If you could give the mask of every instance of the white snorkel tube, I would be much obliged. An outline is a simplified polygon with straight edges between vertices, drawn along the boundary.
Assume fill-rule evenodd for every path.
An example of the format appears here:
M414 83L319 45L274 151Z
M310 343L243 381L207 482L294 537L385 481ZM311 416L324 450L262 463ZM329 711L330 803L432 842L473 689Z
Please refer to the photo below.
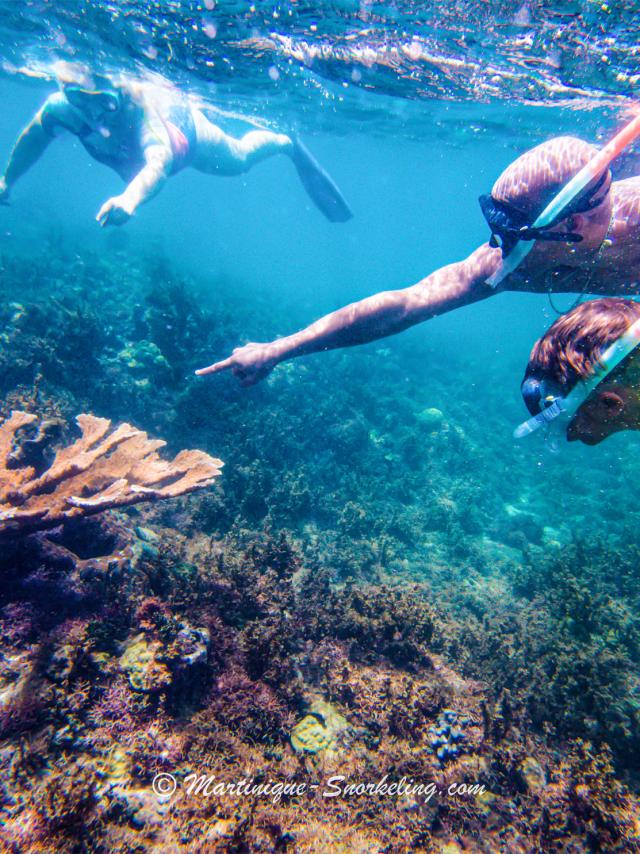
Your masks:
M640 114L632 120L579 171L560 191L544 209L533 223L533 228L544 228L553 223L566 207L632 142L640 135ZM534 243L519 240L507 256L503 258L501 266L493 275L486 280L489 285L494 288L521 264L533 247Z
M514 432L514 438L519 439L531 434L544 425L549 425L560 422L567 423L592 392L640 343L640 318L602 353L592 375L583 380L579 380L566 398L557 397L543 410L517 427Z

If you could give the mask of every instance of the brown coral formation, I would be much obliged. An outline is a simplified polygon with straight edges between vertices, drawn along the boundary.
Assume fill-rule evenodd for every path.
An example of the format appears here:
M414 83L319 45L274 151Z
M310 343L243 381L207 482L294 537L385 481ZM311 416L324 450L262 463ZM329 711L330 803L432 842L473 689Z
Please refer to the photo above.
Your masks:
M145 501L176 497L210 486L221 471L222 461L197 450L181 451L171 462L160 459L157 451L166 444L163 440L150 440L146 433L126 423L113 429L110 420L83 413L76 418L82 434L76 442L58 452L49 467L39 477L32 465L12 464L11 457L18 430L36 422L37 416L16 410L0 426L0 533L25 532L48 529L72 519Z

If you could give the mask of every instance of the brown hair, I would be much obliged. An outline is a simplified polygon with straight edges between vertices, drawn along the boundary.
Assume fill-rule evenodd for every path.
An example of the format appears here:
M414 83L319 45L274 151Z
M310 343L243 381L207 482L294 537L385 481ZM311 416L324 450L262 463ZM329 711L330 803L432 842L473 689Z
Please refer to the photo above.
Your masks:
M567 391L580 379L589 376L603 351L627 330L631 324L640 318L640 303L628 299L612 298L602 298L583 303L557 319L549 329L535 344L531 352L525 375L525 381L530 375L552 380Z
M537 214L584 165L592 159L597 152L595 147L577 137L564 136L551 139L527 151L510 164L499 177L492 188L492 195L495 200L509 203L523 212L530 215ZM602 176L601 172L588 186L592 185Z

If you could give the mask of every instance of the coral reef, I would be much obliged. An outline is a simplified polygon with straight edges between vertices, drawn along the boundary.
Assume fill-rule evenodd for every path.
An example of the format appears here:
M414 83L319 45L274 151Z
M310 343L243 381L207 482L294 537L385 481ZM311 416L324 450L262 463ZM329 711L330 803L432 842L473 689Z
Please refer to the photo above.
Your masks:
M146 260L68 252L61 245L39 258L0 257L0 360L2 477L49 484L54 492L3 505L0 563L0 834L3 850L228 851L562 851L638 849L640 592L636 509L628 489L636 464L630 459L623 474L607 455L592 458L588 485L564 459L531 475L528 457L507 451L500 437L504 376L493 362L483 368L483 405L497 414L491 435L474 405L478 387L461 359L424 376L424 354L411 347L378 353L375 373L366 349L284 366L247 394L225 380L196 381L190 371L241 338L296 324L295 311L256 296L249 309L220 281L224 297L210 308L197 281L172 269L158 253ZM109 513L95 513L110 482L93 481L92 466L71 476L60 459L75 444L67 425L74 414L86 410L133 422L166 439L173 454L186 444L235 461L219 486L182 500L130 503ZM288 786L278 797L224 789L242 780ZM433 784L433 795L411 789L358 793L357 784ZM153 791L157 774L172 774L177 784L173 796ZM9 428L11 410L32 413L31 423ZM340 797L322 797L330 778L343 778ZM82 459L117 435L108 427ZM38 506L26 528L12 514ZM87 477L96 488L92 496L81 485ZM53 485L51 470L69 474ZM90 371L68 370L80 360ZM119 478L145 485L129 473Z
M146 433L124 423L112 431L109 419L83 414L76 419L82 435L76 442L56 453L50 465L39 476L29 464L12 465L11 457L17 432L37 420L35 415L15 410L0 426L0 535L18 532L22 534L54 527L66 521L93 513L155 499L176 497L210 486L221 471L222 462L200 451L181 451L172 462L162 461L156 451L167 443L160 440L150 440Z
M29 678L29 696L43 698L34 712L15 706L20 685L2 696L18 717L5 735L7 749L0 756L6 795L2 809L5 845L22 851L43 842L71 852L79 839L86 848L130 846L181 851L204 845L212 849L377 850L390 845L396 850L526 850L579 849L597 838L609 850L638 845L640 830L635 819L637 803L614 777L609 754L579 741L563 756L517 726L506 699L493 705L484 684L463 679L436 654L402 662L370 649L366 664L351 640L355 616L360 624L376 616L383 625L392 613L419 611L425 591L387 590L363 618L357 598L326 598L326 578L305 568L293 549L280 539L189 539L167 529L158 531L159 550L144 555L93 610L51 626L39 654L11 665ZM464 749L439 759L432 748L433 730L446 728L448 737L464 730ZM275 783L298 794L239 796L232 787L241 780L254 787ZM169 772L178 787L171 797L153 792L154 778ZM406 628L408 639L423 645L424 634L418 621ZM357 789L364 784L380 787L375 798ZM104 618L118 601L120 619ZM18 651L22 642L16 636L5 648ZM311 597L318 620L309 621ZM316 795L338 789L341 797ZM193 561L202 573L188 571Z

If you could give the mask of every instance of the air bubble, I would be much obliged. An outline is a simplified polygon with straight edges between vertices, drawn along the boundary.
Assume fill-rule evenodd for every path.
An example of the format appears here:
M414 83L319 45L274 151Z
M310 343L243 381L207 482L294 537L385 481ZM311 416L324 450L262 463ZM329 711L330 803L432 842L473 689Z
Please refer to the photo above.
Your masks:
M217 27L216 23L211 20L204 19L202 27L204 33L208 38L212 39L216 38L217 34Z

